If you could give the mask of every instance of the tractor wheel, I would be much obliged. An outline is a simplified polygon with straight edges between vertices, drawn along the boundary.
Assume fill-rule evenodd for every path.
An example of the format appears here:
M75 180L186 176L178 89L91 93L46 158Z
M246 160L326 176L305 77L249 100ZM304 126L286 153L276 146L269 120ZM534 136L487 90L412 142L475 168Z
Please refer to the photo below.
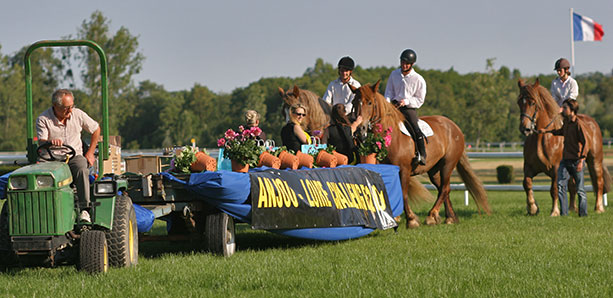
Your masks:
M208 251L218 255L222 255L228 257L232 255L236 251L235 234L235 226L233 218L225 213L220 212L218 213L210 214L206 215L205 230L205 241Z
M0 213L0 267L4 267L12 265L17 263L17 257L13 251L11 246L9 234L8 208L8 202L5 202Z
M106 232L107 241L109 246L109 255L110 265L116 267L128 267L138 264L138 234L136 217L133 205L131 199L125 194L116 198L112 229Z
M106 273L109 267L108 248L105 234L103 231L95 230L89 230L83 232L80 237L79 260L79 264L78 269L89 273Z

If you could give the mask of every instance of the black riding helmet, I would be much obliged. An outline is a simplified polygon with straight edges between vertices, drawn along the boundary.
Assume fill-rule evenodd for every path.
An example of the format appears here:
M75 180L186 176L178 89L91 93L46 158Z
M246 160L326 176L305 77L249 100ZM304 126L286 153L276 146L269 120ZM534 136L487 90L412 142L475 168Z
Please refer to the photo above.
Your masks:
M345 56L340 59L338 63L338 68L344 68L348 70L353 70L355 66L355 62L354 61L351 57L347 56Z
M570 64L568 60L564 58L561 58L556 61L554 66L554 70L570 68Z
M400 60L410 64L414 64L416 62L417 58L416 52L411 49L407 49L403 51L400 56Z

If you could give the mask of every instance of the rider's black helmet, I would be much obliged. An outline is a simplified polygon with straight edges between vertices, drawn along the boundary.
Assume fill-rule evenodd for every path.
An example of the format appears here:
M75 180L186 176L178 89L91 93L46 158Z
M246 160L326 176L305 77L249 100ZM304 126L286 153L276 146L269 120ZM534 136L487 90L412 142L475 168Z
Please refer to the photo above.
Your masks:
M400 56L400 60L410 64L414 64L416 62L417 58L416 52L411 49L407 49L403 51Z
M354 61L351 57L347 56L345 56L340 59L338 63L338 68L344 68L348 70L353 70L355 66L355 62Z
M554 66L554 70L570 68L570 64L568 60L564 58L561 58L556 61Z

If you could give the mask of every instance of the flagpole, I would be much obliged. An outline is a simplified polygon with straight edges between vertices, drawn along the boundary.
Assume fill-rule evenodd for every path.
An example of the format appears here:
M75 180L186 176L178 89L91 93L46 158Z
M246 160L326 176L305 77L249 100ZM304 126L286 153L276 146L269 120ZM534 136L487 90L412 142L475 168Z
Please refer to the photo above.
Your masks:
M573 8L570 8L570 26L571 54L571 73L576 76L574 67L575 63L574 50L574 35L573 12Z

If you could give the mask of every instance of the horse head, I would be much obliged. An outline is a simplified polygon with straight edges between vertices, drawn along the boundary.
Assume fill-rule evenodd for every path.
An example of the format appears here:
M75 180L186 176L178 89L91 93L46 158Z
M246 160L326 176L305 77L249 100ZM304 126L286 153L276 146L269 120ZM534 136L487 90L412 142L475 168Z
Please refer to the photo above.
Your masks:
M520 124L519 128L520 132L526 136L530 135L536 131L536 127L539 111L543 109L541 102L539 101L540 97L538 90L539 85L540 86L538 78L533 85L525 84L520 78L518 81L518 86L520 90L517 102L521 113L520 120Z
M373 87L368 84L364 85L359 88L356 88L350 85L349 86L355 95L353 101L353 110L354 116L362 116L362 122L357 130L357 134L360 141L366 138L368 130L372 128L372 125L380 121L380 111L377 102L381 100L376 97L382 95L378 93L380 83L380 79Z

